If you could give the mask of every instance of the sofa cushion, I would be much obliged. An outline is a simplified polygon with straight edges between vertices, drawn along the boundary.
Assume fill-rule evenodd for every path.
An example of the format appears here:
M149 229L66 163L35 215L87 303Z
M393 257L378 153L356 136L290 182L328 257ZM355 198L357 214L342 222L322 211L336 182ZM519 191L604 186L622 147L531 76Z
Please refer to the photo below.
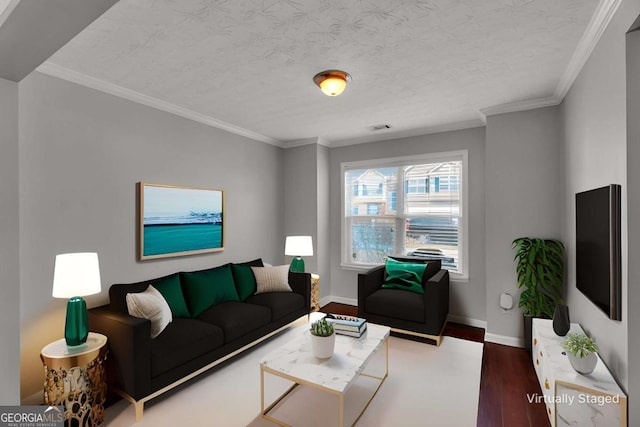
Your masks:
M240 301L234 283L230 265L227 264L222 266L211 269L192 272L181 272L180 276L186 301L192 317L196 317L211 306L228 301Z
M267 307L271 310L271 321L274 321L283 317L299 309L304 307L305 303L304 297L298 293L268 292L250 296L245 302L250 304L254 304Z
M214 325L194 319L176 318L165 328L164 332L151 342L151 373L152 377L158 376L195 358L222 346L224 342L224 337L222 329Z
M128 309L126 301L126 294L131 293L143 292L148 287L150 283L157 281L161 281L173 275L168 275L156 279L127 284L114 284L109 287L109 295L111 307L116 311L127 314L128 313Z
M279 265L281 266L267 267L252 267L253 272L256 280L256 293L258 294L266 292L292 292L292 291L288 283L289 269L289 265Z
M423 299L425 295L398 289L379 289L367 297L365 301L366 312L383 316L423 323L425 321L424 312L424 304Z
M172 314L169 305L161 293L151 285L143 292L126 294L128 313L132 316L149 320L151 323L151 338L155 338L165 329L168 324L172 322Z
M385 272L386 276L381 288L390 288L401 289L422 294L424 293L423 284L422 282L424 273L427 267L427 264L417 263L406 263L397 261L391 258L386 260Z
M150 281L150 282L163 296L169 305L173 317L183 317L187 318L191 317L187 307L181 286L179 273L174 274Z
M265 266L262 259L260 258L256 258L256 259L248 261L241 263L236 263L233 265L239 265L253 267L263 267Z
M198 316L197 319L219 327L224 331L224 342L228 343L252 331L268 324L271 320L271 312L269 308L257 305L239 302L225 302L213 306L206 310Z
M426 264L427 267L423 275L423 286L432 277L442 268L442 264L441 260L431 259L424 259L416 257L409 257L391 256L388 258L401 262L408 262L413 263Z
M232 264L231 267L236 288L240 301L244 301L248 297L256 292L256 280L253 272L250 266L246 265L242 265Z

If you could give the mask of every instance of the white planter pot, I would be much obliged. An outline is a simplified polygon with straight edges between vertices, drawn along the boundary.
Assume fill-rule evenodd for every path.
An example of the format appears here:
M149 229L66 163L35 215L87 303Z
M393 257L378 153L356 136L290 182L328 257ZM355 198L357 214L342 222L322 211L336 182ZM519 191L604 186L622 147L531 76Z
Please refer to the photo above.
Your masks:
M329 358L333 355L335 344L335 331L331 336L325 337L316 336L311 333L311 341L313 354L318 358Z
M597 357L595 353L590 353L583 358L577 357L567 351L567 355L572 366L576 371L584 375L589 374L594 370L597 364Z

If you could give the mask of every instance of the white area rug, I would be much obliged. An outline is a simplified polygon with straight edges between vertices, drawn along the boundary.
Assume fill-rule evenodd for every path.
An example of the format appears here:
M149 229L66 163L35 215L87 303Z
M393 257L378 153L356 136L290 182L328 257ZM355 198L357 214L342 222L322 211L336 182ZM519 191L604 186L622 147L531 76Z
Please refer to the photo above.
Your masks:
M361 427L378 426L446 426L467 427L476 426L483 345L446 336L439 347L394 337L389 337L389 375L356 425ZM135 424L134 408L127 401L120 401L106 410L105 426L234 426L271 427L276 425L260 417L260 377L259 360L266 354L289 340L285 332L193 381L147 403L142 421ZM296 427L331 426L338 423L338 397L307 387L300 387L275 409L273 415ZM373 387L372 380L362 377L349 391L345 399L346 420L353 420L369 397L367 387ZM292 384L267 374L265 378L265 393L267 405ZM384 348L371 361L368 371L379 372L384 369Z

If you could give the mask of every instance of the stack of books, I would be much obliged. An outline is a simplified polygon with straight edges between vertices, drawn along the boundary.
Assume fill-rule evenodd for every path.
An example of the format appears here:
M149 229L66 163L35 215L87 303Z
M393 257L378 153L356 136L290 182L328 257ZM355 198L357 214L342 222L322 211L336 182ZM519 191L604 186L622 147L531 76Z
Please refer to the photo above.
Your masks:
M331 314L327 314L326 320L332 324L336 333L359 338L361 337L366 330L367 326L366 319L350 316Z

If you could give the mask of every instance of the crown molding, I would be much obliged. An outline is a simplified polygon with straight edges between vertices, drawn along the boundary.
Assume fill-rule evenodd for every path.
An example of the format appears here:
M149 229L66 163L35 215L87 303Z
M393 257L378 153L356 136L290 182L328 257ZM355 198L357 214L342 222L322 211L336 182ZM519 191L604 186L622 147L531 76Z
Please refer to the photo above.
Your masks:
M283 142L266 136L234 125L188 109L120 86L92 77L46 61L35 70L38 72L74 83L141 104L185 118L216 128L254 140L270 144L282 148L284 147Z
M489 107L481 109L480 111L485 117L495 115L521 111L552 106L559 105L562 101L554 96L550 97L530 100L521 101Z
M566 69L555 90L554 97L562 101L566 95L588 59L617 10L622 0L601 0L578 45Z
M557 85L553 95L549 97L522 101L494 106L480 109L480 112L486 116L515 112L558 105L562 102L597 44L620 4L622 0L601 0L596 9L572 56L566 69Z
M331 147L329 142L325 139L321 137L312 137L314 138L301 139L297 140L285 141L283 143L283 148L287 149L292 148L309 145L320 145L328 147Z

